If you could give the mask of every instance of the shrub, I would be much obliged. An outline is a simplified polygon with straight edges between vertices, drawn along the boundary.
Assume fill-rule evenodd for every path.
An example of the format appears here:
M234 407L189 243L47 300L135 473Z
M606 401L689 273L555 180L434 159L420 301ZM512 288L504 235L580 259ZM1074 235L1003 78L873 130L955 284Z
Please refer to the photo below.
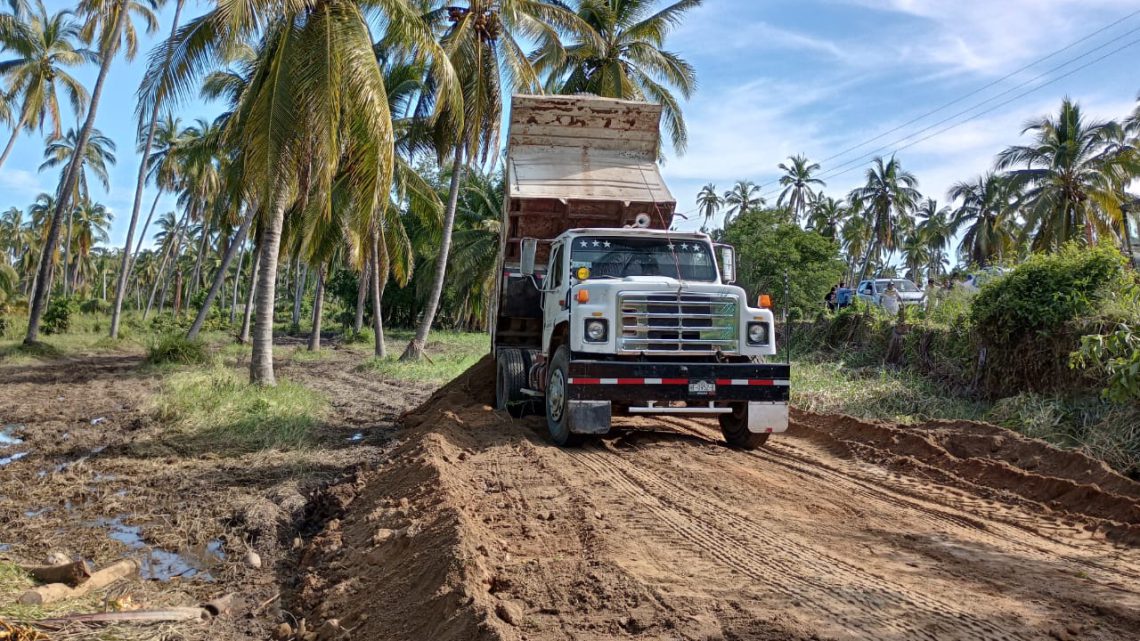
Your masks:
M79 311L85 314L109 314L111 310L111 303L102 299L94 298L92 299L85 300L79 304Z
M71 317L77 310L77 304L73 299L60 297L52 300L43 316L42 332L49 335L66 333L70 330L72 321Z
M375 336L373 331L371 328L365 327L360 332L348 331L344 334L344 342L348 344L370 344L374 342Z
M153 338L147 348L147 362L154 364L174 363L179 364L199 364L208 361L208 353L204 342L200 340L189 340L181 334L165 333Z
M1077 317L1093 313L1110 292L1126 287L1123 256L1114 247L1104 246L1090 249L1068 244L1057 254L1033 256L1006 276L985 285L973 303L972 320L983 343L1001 346L1016 343L1028 335L1056 330Z

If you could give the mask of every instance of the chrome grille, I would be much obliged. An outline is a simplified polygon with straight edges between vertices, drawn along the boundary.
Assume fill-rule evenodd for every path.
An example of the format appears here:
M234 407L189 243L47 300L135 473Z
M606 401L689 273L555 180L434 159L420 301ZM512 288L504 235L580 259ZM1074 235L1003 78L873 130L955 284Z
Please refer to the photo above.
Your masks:
M621 330L619 337L619 350L624 352L710 354L718 352L733 353L738 352L738 299L733 295L663 292L648 293L620 293L618 300Z

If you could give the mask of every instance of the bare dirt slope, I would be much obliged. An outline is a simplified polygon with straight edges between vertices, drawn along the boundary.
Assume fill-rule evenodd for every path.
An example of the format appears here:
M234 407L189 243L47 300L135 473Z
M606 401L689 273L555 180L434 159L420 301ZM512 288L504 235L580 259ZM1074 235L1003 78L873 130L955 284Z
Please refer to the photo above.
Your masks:
M1066 453L989 425L939 423L906 428L839 417L796 415L793 429L756 453L727 450L713 424L672 418L640 422L576 449L559 449L546 444L539 417L516 422L487 406L494 371L485 362L444 389L406 419L402 442L376 470L338 488L340 510L299 558L301 582L286 600L311 622L355 639L755 639L1103 640L1140 638L1140 486L1077 454Z

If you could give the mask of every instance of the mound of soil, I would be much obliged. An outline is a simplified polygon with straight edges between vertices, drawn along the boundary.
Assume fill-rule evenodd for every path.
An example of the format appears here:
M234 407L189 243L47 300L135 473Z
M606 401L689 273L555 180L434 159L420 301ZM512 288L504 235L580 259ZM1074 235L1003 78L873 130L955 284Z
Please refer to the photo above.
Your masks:
M961 486L1006 500L1017 500L1039 504L1062 514L1084 517L1110 537L1129 544L1140 545L1140 484L1115 472L1104 463L1078 452L1062 450L1048 444L993 425L966 421L937 421L905 426L841 416L820 415L794 410L795 430L840 450L843 454L907 470L940 482Z
M1140 558L1119 542L1135 542L1137 486L1097 462L984 424L946 423L905 426L795 413L793 429L754 453L726 449L713 422L668 417L621 420L609 436L566 450L548 445L540 416L517 420L491 408L495 369L487 358L404 416L399 445L375 469L331 490L320 517L327 522L300 552L297 588L285 595L288 611L303 614L314 638L489 640L615 639L774 640L895 638L956 640L1119 639L1140 627Z

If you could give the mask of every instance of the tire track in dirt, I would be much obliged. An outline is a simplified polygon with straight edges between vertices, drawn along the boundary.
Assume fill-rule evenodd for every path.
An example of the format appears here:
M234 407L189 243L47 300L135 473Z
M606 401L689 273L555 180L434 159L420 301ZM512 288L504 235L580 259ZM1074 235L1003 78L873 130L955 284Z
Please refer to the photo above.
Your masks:
M653 513L687 543L718 559L722 564L780 592L793 601L809 602L835 625L835 629L875 636L893 633L907 638L944 639L943 634L965 634L966 638L990 640L1011 639L1028 641L1035 637L1009 633L999 626L975 616L954 603L917 592L866 571L826 552L801 543L789 545L786 536L741 514L729 506L710 497L693 494L626 456L617 467L611 452L591 448L571 455L600 479L644 501ZM930 620L917 624L918 614Z

